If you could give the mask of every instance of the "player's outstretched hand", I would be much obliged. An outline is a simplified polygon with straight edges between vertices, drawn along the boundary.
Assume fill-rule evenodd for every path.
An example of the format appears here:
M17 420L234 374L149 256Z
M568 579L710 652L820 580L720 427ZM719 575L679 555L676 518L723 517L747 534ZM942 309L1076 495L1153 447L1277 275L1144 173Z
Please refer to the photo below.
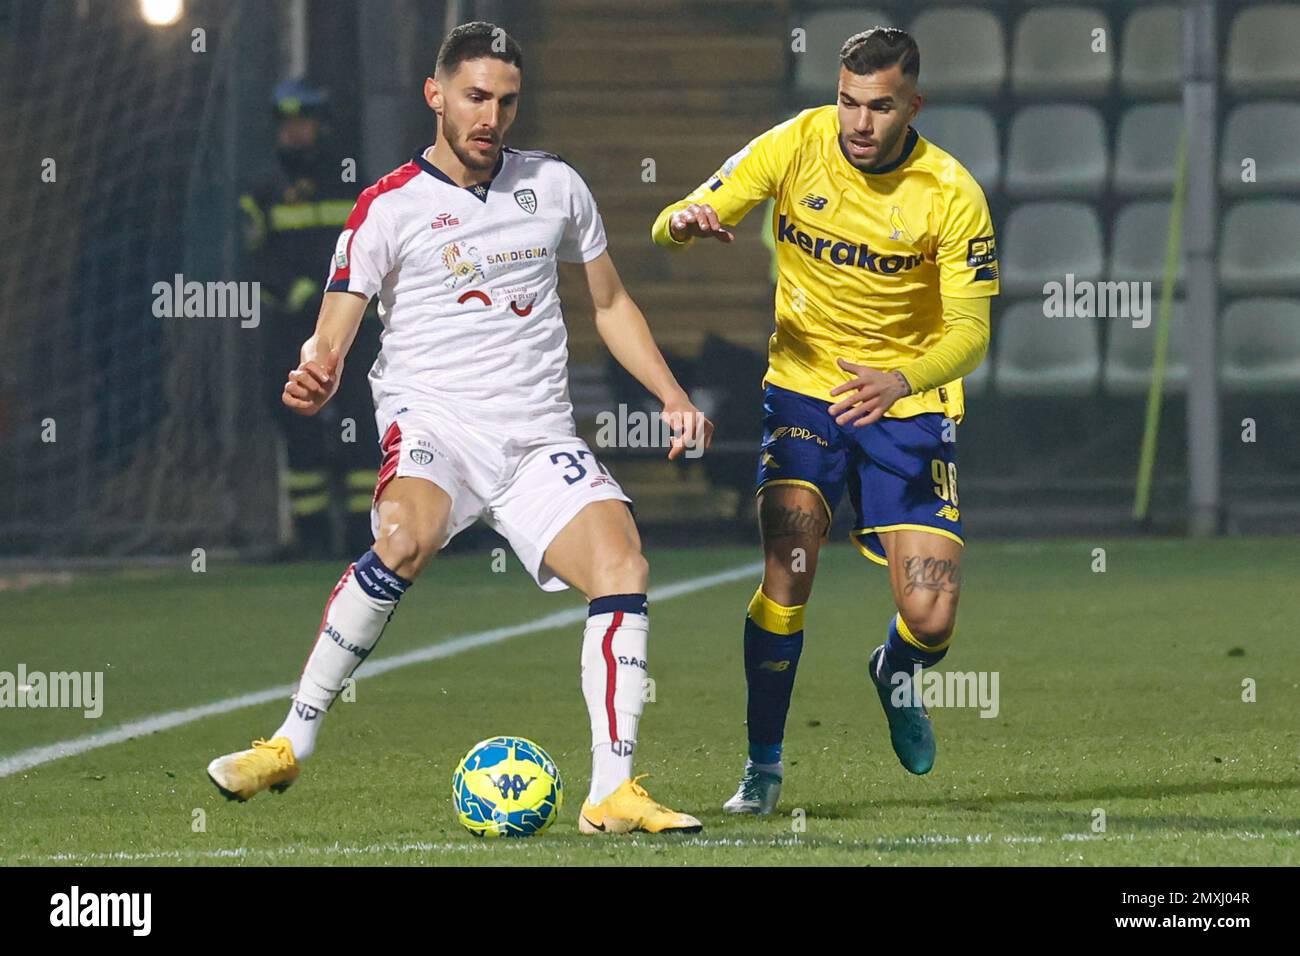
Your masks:
M711 446L714 429L713 423L687 398L666 402L661 416L669 424L672 435L672 442L667 456L671 461L684 453L693 458L698 457Z
M327 403L337 390L339 379L338 369L341 357L336 348L330 352L322 362L303 361L297 369L290 372L282 394L282 402L296 413L306 416L314 415Z
M669 221L669 230L675 240L680 242L693 237L714 237L725 243L731 243L736 236L722 224L715 210L709 204L692 204L687 207L672 214Z
M830 391L831 397L844 396L827 410L836 417L836 422L840 425L851 423L857 428L877 422L889 409L896 400L910 393L901 374L883 371L848 362L841 358L837 358L838 367L854 376Z

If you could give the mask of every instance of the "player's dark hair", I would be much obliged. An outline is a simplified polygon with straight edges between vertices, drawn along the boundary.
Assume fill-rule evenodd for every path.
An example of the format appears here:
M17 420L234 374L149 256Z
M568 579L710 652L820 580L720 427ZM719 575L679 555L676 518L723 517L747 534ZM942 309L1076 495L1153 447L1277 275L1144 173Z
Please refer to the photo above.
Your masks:
M514 65L522 70L522 51L518 44L505 30L494 24L484 21L474 21L457 26L449 32L443 41L437 54L436 69L445 72L454 72L462 62L488 57L495 58Z
M840 51L840 61L845 68L856 75L868 75L897 64L903 74L914 78L919 78L920 58L919 48L911 35L901 29L877 26L847 38Z

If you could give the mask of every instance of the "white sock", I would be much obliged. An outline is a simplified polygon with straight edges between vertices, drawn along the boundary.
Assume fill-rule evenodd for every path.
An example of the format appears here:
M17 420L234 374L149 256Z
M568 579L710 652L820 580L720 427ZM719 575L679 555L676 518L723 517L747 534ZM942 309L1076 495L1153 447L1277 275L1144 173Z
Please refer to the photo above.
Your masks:
M294 701L282 724L272 736L289 738L296 760L300 762L305 761L314 751L317 734L322 721L327 712L304 702Z
M771 764L757 763L747 759L746 764L746 770L753 769L772 774L777 776L783 778L783 762L779 761Z
M640 715L643 711L649 624L644 594L600 597L590 603L581 656L582 687L591 722L593 763L589 802L600 803L630 777Z
M317 639L305 664L288 714L276 735L289 737L298 760L303 760L312 753L322 720L346 681L377 644L402 595L409 583L386 568L372 550L349 566L334 589L326 605Z

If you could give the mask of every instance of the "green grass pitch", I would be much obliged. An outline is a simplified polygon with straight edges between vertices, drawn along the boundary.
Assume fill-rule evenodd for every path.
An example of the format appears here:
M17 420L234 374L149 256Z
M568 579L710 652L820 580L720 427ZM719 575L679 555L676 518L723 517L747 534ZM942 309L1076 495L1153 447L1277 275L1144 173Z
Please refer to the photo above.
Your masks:
M1300 658L1297 652L1296 539L1234 539L1207 542L1136 540L971 543L956 641L944 669L999 672L999 714L983 719L974 708L935 710L938 764L925 778L911 777L898 765L864 667L891 614L886 575L844 545L829 547L820 565L786 743L787 777L779 813L767 818L731 818L720 812L743 763L745 733L741 624L757 575L652 604L650 659L656 700L646 706L636 764L656 798L702 817L699 836L584 838L575 821L588 781L588 722L578 685L580 625L570 624L365 678L368 665L425 645L582 606L578 597L541 594L511 558L508 573L492 573L488 554L444 557L414 586L358 680L356 702L335 704L314 758L288 793L229 804L205 778L206 762L276 728L286 705L277 699L0 776L0 864L725 864L1297 865L1300 861ZM104 670L106 705L98 721L69 710L0 709L0 758L161 714L293 682L338 569L337 565L225 566L213 560L206 572L121 570L0 594L0 670ZM460 830L451 812L448 781L468 746L493 734L528 735L552 752L565 778L567 799L556 826L532 841L479 841ZM755 562L754 549L650 550L653 588ZM1106 572L1092 571L1095 547L1106 548ZM1254 680L1255 702L1242 700L1246 678Z

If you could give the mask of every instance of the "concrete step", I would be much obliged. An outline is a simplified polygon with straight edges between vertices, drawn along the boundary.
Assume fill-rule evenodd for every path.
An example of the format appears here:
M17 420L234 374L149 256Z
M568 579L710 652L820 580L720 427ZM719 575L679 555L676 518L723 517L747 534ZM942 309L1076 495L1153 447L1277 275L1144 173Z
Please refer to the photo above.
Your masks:
M563 89L539 88L534 94L525 87L520 103L527 101L527 108L553 119L579 115L606 115L617 110L625 110L649 123L671 115L693 115L699 117L757 116L771 117L771 122L759 126L758 132L784 119L784 99L779 85L736 86L703 82L699 76L685 76L680 78L660 77L660 83L621 100L613 97L605 90L589 86Z
M580 87L637 91L650 83L683 87L780 84L786 73L784 37L776 34L751 37L702 37L689 39L649 36L629 37L627 44L616 47L601 38L567 37L549 47L544 40L529 62L530 77L539 87Z

